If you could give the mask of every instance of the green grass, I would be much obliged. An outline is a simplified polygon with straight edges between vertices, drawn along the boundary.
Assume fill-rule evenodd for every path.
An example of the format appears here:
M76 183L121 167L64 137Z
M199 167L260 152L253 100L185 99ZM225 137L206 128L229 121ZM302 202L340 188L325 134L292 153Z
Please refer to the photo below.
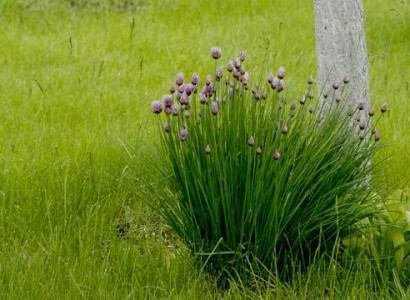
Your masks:
M68 1L24 1L2 0L0 4L0 244L0 299L113 299L138 298L212 299L216 297L237 298L245 297L314 298L325 295L327 287L332 298L367 298L384 297L366 284L372 278L364 272L338 272L332 268L322 271L312 270L310 281L304 277L288 286L278 284L276 290L242 290L238 287L224 293L217 291L213 282L197 272L188 253L165 227L150 207L162 196L160 179L147 158L158 159L155 146L158 141L149 104L160 91L166 89L177 71L210 73L214 65L207 66L209 49L216 44L223 48L225 57L230 57L244 48L257 67L265 63L274 71L280 64L288 68L289 86L297 96L308 75L315 72L314 21L311 1L201 1L136 1L137 6L70 6ZM371 79L372 100L377 106L386 100L392 109L382 131L383 140L389 145L385 153L392 158L383 164L383 174L376 179L375 189L385 196L400 187L409 186L410 173L410 5L406 1L365 0ZM128 231L125 238L117 237L118 226ZM399 291L396 286L397 297L405 297L406 289ZM386 284L381 293L388 293Z

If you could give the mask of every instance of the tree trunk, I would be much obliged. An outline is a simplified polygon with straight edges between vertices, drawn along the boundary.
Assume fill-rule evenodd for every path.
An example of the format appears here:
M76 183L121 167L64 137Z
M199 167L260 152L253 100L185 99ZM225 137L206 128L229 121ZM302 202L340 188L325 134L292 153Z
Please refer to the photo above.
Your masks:
M350 79L348 100L355 104L362 99L366 101L366 107L369 103L368 66L366 39L364 24L364 15L361 0L314 0L314 5L316 20L316 44L318 71L318 78L320 90L325 92L330 89L335 81L343 83L343 77L347 75Z

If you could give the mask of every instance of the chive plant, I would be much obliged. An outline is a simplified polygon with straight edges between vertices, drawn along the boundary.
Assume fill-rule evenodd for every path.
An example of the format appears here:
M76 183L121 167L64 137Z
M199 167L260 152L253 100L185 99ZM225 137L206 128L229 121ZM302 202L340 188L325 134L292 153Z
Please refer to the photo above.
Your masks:
M377 148L380 132L369 122L375 111L362 100L353 108L346 98L349 81L346 77L332 84L331 90L322 93L320 97L327 105L319 105L319 101L313 97L313 78L309 78L306 90L299 100L286 101L285 68L280 67L275 76L269 75L265 82L253 82L245 68L245 53L241 52L236 58L228 62L225 68L216 68L214 76L208 76L201 82L197 73L187 79L179 72L169 94L152 103L152 111L157 114L160 124L163 171L170 177L169 186L176 196L162 203L162 211L167 222L197 258L205 270L218 274L242 274L252 266L257 265L281 275L289 273L291 264L304 268L318 255L329 253L337 240L348 235L352 226L371 214L372 195L369 190L370 159ZM211 49L211 57L219 62L222 54L218 46Z

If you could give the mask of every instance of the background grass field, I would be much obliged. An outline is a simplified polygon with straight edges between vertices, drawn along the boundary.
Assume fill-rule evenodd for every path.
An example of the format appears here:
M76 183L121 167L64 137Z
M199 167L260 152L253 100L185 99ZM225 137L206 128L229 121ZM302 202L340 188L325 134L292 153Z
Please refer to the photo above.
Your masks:
M160 160L155 150L157 140L149 103L165 93L177 72L208 74L213 69L208 50L215 45L222 46L224 62L244 48L248 53L249 67L261 72L283 65L288 69L290 96L300 94L307 77L315 73L314 22L312 1L101 1L1 0L0 6L0 299L105 299L150 298L200 299L256 297L295 298L370 298L383 295L366 287L367 274L351 274L317 268L310 280L302 275L290 285L277 285L276 290L242 290L236 286L224 293L218 291L213 282L195 270L191 257L165 227L151 206L162 196L161 181L150 163L151 159ZM365 6L371 77L371 101L377 106L386 100L390 105L389 119L383 121L382 136L388 147L377 159L389 157L374 180L374 189L385 196L397 189L410 186L410 2L405 0L366 0ZM406 297L406 287L395 296Z

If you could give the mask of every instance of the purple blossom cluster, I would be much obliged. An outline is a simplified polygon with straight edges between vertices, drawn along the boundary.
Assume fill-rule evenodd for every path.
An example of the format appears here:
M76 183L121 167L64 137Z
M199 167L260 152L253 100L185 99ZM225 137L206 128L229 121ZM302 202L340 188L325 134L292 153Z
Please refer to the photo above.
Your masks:
M222 68L216 68L213 76L208 75L205 79L201 88L200 85L200 76L195 72L188 80L181 71L175 75L175 83L169 87L169 94L163 95L162 100L156 100L151 103L151 111L159 116L163 112L166 116L166 120L163 124L163 130L167 133L172 133L172 117L176 118L179 125L179 139L184 143L188 138L188 121L193 115L195 120L200 120L204 109L198 109L194 115L190 110L196 100L209 110L210 114L215 117L219 115L227 95L234 92L242 87L245 94L249 87L251 78L244 66L246 58L245 52L241 51L235 58L230 60L226 66L226 74ZM280 66L274 76L271 72L267 78L268 88L254 85L251 90L252 95L255 100L267 100L269 88L280 93L286 89L285 79L286 75L286 67ZM363 98L357 101L357 107L347 113L357 122L360 139L364 139L365 133L370 126L369 118L373 117L375 112L373 107L369 107L367 99ZM330 87L321 94L325 102L330 96L338 104L342 102L342 96L344 88L350 81L349 75L345 75L341 80L335 80ZM290 117L294 116L299 102L301 107L310 99L314 98L313 92L314 77L310 76L307 80L307 88L301 99L291 101L289 108ZM214 60L218 60L223 56L220 47L212 47L211 56ZM284 135L288 135L289 129L288 124L284 122L278 130ZM375 141L380 140L380 132L372 127L372 132ZM247 141L248 146L254 146L255 142L254 136L250 136ZM282 156L278 149L272 155L273 159L277 160ZM382 115L388 111L388 107L385 102L380 108ZM309 105L308 111L312 116L317 111L313 105ZM258 156L262 156L262 149L259 145L255 150ZM211 151L210 145L206 145L205 154L210 155ZM278 106L280 110L287 102L283 101L283 105ZM221 81L225 84L227 88L223 88ZM221 97L222 101L217 98L217 94ZM318 122L324 119L319 116ZM222 90L222 94L217 92Z

